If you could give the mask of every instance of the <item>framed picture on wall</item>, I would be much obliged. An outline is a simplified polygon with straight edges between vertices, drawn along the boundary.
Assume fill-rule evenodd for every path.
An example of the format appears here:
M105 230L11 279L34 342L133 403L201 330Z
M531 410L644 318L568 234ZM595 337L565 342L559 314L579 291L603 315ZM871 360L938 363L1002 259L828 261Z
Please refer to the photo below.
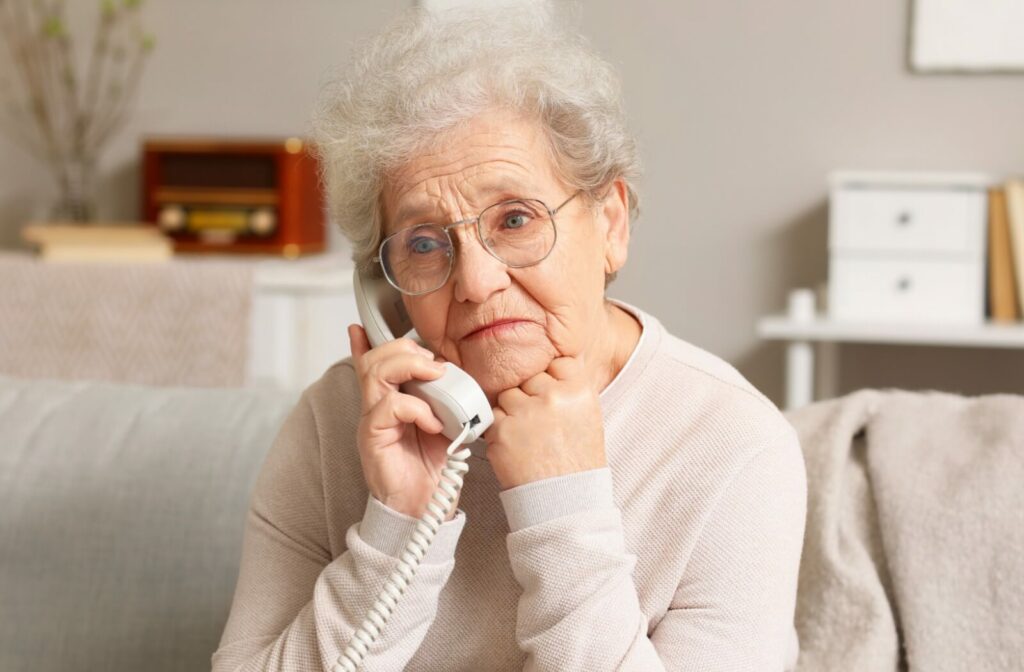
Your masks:
M919 72L1024 72L1024 0L912 0L909 53L910 67Z

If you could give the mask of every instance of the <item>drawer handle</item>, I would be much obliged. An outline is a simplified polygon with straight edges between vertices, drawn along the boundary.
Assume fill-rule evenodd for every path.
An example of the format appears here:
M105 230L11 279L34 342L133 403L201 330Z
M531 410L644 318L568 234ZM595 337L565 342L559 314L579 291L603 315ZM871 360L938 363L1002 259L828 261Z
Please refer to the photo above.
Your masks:
M910 276L903 276L897 283L897 287L898 291L908 291L912 286L912 282Z
M904 227L909 225L912 221L912 216L911 212L907 211L901 211L898 215L896 220L897 224Z

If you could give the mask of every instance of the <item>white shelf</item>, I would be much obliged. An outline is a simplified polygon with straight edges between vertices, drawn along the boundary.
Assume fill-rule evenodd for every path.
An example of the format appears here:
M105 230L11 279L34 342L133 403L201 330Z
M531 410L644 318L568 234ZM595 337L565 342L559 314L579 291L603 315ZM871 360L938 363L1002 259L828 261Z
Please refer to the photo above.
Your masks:
M259 290L266 292L305 293L330 293L349 290L352 284L353 262L345 255L334 253L327 253L293 260L274 259L262 261L255 266L254 283Z
M790 291L787 313L764 316L756 324L757 335L763 339L783 340L786 349L785 372L786 397L785 408L790 409L798 408L819 399L828 399L836 395L839 361L837 348L839 343L860 343L1016 349L1024 349L1024 322L1000 323L990 321L978 324L932 323L875 323L836 320L816 310L814 291L805 287Z
M944 346L975 347L1024 348L1024 324L1014 323L1003 324L990 322L977 325L917 324L880 324L833 321L820 313L809 319L795 320L783 314L762 317L757 324L757 333L761 338L794 341L855 342Z

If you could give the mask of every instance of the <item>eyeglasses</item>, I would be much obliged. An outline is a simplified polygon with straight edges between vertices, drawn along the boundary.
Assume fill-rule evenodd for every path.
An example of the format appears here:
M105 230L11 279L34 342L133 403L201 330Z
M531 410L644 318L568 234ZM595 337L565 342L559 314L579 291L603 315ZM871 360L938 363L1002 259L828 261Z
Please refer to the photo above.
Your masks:
M397 231L383 240L373 261L381 264L385 276L389 283L401 292L410 295L421 295L437 290L447 282L454 264L455 250L450 230L461 225L475 223L479 239L490 255L512 268L520 268L538 264L549 255L556 241L555 215L582 191L577 191L553 210L537 199L517 199L504 201L488 206L478 216L443 225L421 224Z

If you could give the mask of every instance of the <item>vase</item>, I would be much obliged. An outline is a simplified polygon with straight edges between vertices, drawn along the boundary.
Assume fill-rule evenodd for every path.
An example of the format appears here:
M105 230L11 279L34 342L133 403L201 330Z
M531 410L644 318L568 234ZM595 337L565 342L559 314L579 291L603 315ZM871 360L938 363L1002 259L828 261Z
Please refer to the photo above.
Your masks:
M59 221L81 223L93 222L96 218L96 161L91 157L76 157L67 159L54 167L54 176L58 190L58 195L51 208L50 221Z

